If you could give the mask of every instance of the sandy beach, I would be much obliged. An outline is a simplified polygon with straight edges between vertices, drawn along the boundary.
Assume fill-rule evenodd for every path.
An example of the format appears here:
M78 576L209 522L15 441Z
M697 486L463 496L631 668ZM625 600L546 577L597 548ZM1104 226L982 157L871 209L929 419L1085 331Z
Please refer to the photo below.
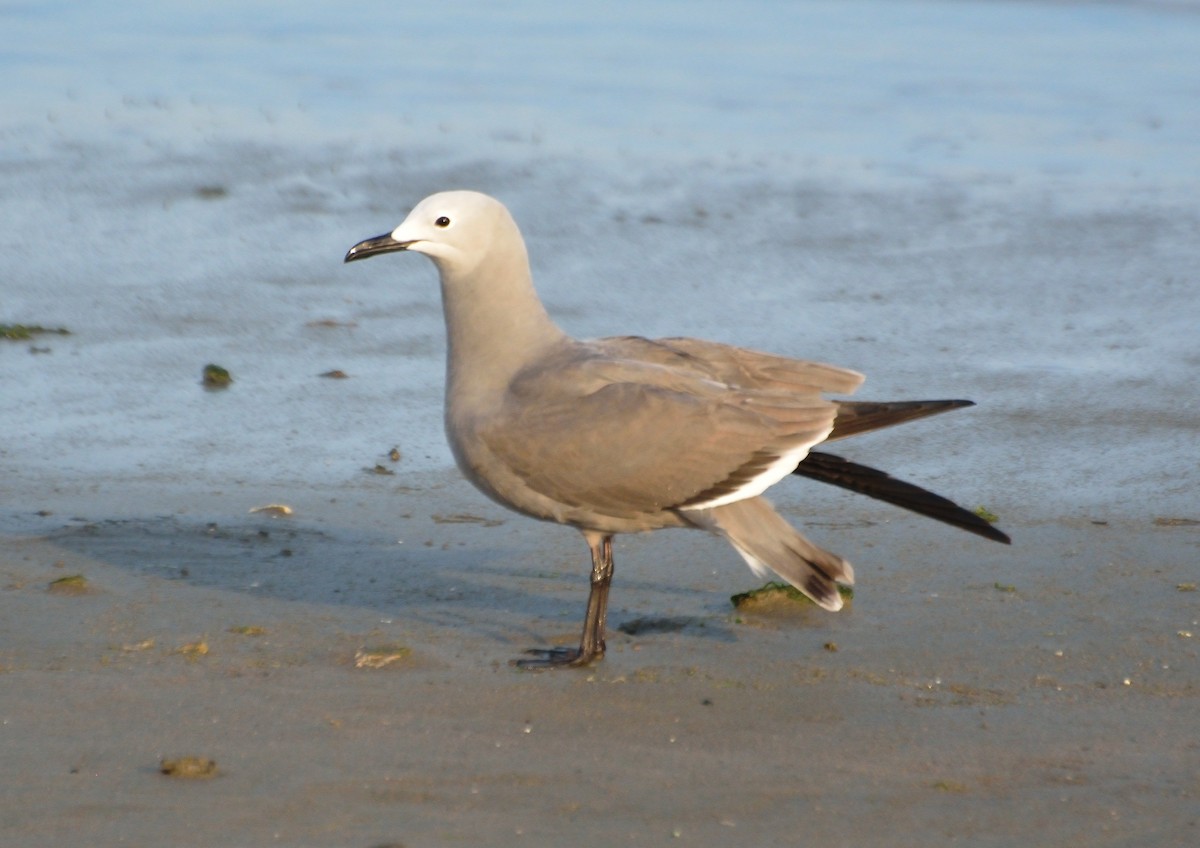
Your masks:
M584 588L575 535L512 520L448 477L425 480L400 501L444 510L390 522L390 536L335 507L319 520L229 518L228 525L179 516L61 522L63 529L4 537L5 831L20 845L57 845L86 835L94 844L503 845L614 841L623 844L790 844L799 830L816 845L914 845L932 838L949 844L1184 845L1193 837L1196 810L1195 657L1194 528L1063 519L1017 524L1028 558L962 543L915 520L880 521L871 511L838 510L837 541L856 555L863 586L848 609L835 616L807 607L757 614L735 613L727 591L751 585L737 563L706 535L675 533L621 543L608 657L592 669L570 673L520 673L506 664L523 647L574 640ZM159 775L159 761L182 756L215 759L217 776L195 781ZM87 578L83 594L47 589L71 574ZM373 652L400 657L382 668L358 667Z

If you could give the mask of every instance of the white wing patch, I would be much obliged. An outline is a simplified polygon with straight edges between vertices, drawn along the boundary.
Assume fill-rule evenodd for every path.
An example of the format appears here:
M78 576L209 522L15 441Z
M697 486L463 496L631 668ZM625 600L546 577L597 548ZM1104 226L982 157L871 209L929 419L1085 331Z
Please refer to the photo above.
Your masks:
M732 491L703 502L688 504L684 511L709 509L736 502L744 499L761 495L769 488L792 473L808 453L810 448L824 441L833 430L832 425L810 441L800 445L785 453L756 476L750 479L740 487Z

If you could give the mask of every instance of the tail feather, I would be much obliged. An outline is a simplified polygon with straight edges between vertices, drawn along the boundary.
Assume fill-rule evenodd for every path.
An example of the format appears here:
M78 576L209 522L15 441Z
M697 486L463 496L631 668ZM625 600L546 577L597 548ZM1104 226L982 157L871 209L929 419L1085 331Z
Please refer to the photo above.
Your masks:
M952 400L933 400L886 402L854 401L837 401L838 411L833 430L826 441L833 441L915 420L948 411L974 405L973 401L956 399Z
M885 472L849 461L834 455L810 451L793 473L853 491L909 510L992 540L1009 544L1010 538L987 521L946 498L915 485L892 477Z
M686 516L695 523L724 536L742 556L756 574L766 577L771 571L802 592L823 608L833 611L842 608L842 599L835 584L852 584L854 580L853 568L846 560L817 546L804 537L775 511L769 501L760 496L741 500L710 509L685 511Z

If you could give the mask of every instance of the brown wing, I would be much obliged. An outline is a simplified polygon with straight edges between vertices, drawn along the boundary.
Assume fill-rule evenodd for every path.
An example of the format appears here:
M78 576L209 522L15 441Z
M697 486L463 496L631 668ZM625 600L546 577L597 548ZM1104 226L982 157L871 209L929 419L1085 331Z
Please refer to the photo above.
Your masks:
M504 407L480 426L477 433L492 454L535 491L557 502L619 517L658 511L689 503L704 493L730 490L786 452L821 440L831 427L837 407L813 393L798 396L736 389L711 379L660 364L600 357L567 363L557 362L516 379Z
M851 393L865 380L864 376L855 371L822 363L784 357L704 340L683 337L652 340L639 337L626 336L601 339L591 343L607 355L664 365L674 369L687 370L735 387L764 391L807 392L815 396L822 392Z

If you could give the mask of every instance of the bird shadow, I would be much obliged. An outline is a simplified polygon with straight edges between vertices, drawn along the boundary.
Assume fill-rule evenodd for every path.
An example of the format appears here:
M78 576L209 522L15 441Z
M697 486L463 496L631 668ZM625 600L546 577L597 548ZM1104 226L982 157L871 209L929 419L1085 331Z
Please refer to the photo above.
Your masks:
M360 530L324 529L278 520L225 523L190 522L176 516L77 521L43 535L44 539L67 550L137 574L193 586L240 593L280 601L364 609L393 620L405 620L500 641L544 642L549 634L574 632L580 624L589 586L584 555L570 564L547 562L543 554L535 563L529 550L494 544L440 546L398 546L394 539ZM620 584L624 594L642 604L646 596L670 609L685 607L690 614L627 615L615 604L609 627L632 637L647 638L666 633L684 633L687 637L734 641L723 596L629 574Z

